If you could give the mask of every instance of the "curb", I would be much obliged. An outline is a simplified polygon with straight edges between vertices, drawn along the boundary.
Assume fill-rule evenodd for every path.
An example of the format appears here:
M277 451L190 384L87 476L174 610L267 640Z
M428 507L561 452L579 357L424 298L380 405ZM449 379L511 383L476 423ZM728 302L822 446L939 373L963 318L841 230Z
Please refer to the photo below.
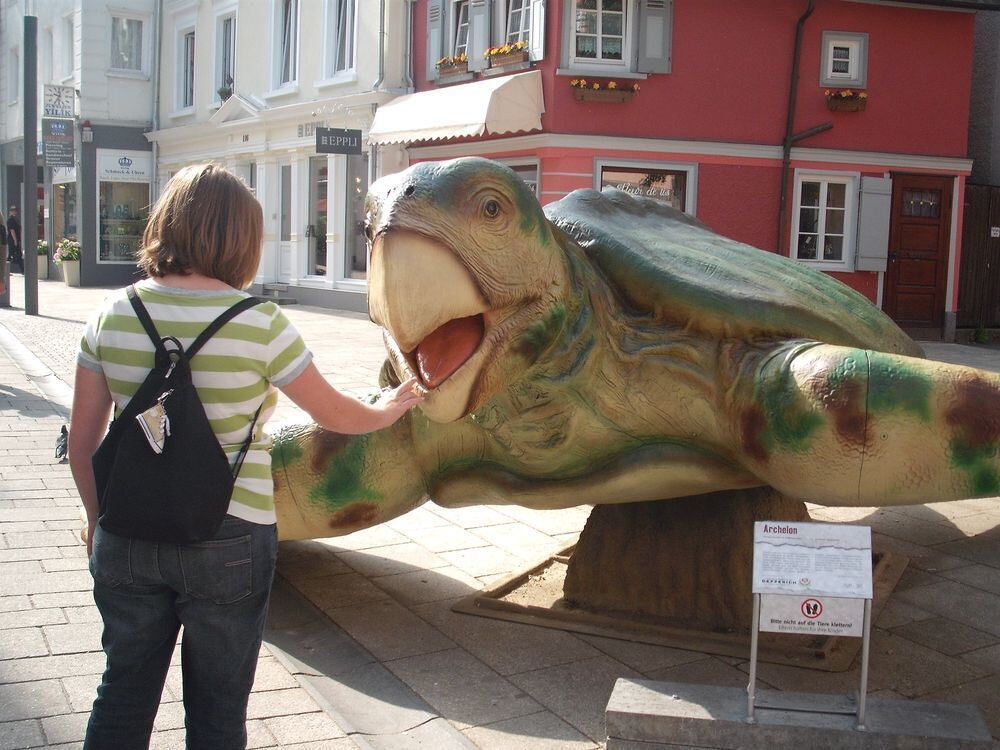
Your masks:
M73 392L71 387L62 380L48 367L26 346L2 324L0 324L0 350L4 350L27 380L33 383L67 420L72 404Z

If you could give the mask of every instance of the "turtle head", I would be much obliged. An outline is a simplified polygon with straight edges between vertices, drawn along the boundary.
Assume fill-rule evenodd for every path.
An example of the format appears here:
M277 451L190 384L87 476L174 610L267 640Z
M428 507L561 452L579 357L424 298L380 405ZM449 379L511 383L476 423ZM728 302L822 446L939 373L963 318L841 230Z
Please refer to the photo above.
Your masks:
M369 310L372 320L383 328L391 363L400 379L416 376L427 395L421 408L435 422L457 421L491 399L533 364L547 343L538 333L560 311L568 291L566 263L550 226L530 188L511 169L486 159L466 158L445 162L419 164L373 183L366 201L366 234L370 245Z

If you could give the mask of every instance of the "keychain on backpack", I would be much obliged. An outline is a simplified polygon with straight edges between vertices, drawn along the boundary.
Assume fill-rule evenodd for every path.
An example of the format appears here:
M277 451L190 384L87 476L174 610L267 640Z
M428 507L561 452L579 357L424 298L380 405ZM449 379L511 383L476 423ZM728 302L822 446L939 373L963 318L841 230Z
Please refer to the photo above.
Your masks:
M152 449L157 454L161 454L165 448L166 439L170 434L170 421L164 405L167 398L174 392L172 388L159 396L155 404L135 417Z

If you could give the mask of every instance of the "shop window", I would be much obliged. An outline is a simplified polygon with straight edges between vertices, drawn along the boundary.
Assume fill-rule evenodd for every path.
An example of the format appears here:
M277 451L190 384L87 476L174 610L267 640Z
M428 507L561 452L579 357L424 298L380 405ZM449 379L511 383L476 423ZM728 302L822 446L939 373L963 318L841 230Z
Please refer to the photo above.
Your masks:
M195 33L193 29L189 29L181 34L180 41L180 64L179 68L180 76L178 107L182 109L193 107L194 103L195 57Z
M76 183L72 182L53 184L53 235L56 242L66 238L74 240L78 240L77 217L76 207L77 203Z
M316 156L309 159L309 223L306 231L309 249L307 275L326 276L328 265L327 249L328 215L328 160L326 156Z
M830 86L864 88L867 84L867 59L868 35L864 33L851 33L823 31L822 54L821 85Z
M657 201L688 213L694 213L695 173L695 165L634 165L609 163L599 165L600 189L608 187L622 190L628 193Z
M119 71L143 72L143 29L144 25L142 19L120 16L111 16L111 69Z
M364 205L368 187L368 154L347 156L345 203L346 216L345 231L345 262L344 277L348 279L367 280L367 242L365 234L365 214Z
M798 173L796 177L795 196L796 200L792 231L792 254L795 259L832 270L852 270L855 227L857 176Z
M561 72L567 74L613 75L625 73L665 73L671 70L671 49L673 0L564 0L563 55Z
M278 87L295 83L297 81L299 0L277 0L277 6L278 12L276 30L278 36L275 48L278 54L276 82Z
M148 215L149 193L149 183L101 181L99 185L99 262L123 262L134 263Z
M217 20L216 51L215 100L220 101L232 94L234 90L235 78L236 34L237 23L235 15L228 15Z
M328 78L353 70L355 66L355 22L357 6L357 0L328 0L326 17L328 42L327 47L328 58L326 74Z

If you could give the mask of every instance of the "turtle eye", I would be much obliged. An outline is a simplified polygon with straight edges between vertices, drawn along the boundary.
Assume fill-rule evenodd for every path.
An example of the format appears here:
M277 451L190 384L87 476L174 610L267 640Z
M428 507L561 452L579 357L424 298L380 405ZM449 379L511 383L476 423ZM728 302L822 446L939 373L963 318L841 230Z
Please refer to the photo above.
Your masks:
M483 208L484 213L488 218L493 219L497 218L499 215L501 210L498 201L491 199L485 202Z

